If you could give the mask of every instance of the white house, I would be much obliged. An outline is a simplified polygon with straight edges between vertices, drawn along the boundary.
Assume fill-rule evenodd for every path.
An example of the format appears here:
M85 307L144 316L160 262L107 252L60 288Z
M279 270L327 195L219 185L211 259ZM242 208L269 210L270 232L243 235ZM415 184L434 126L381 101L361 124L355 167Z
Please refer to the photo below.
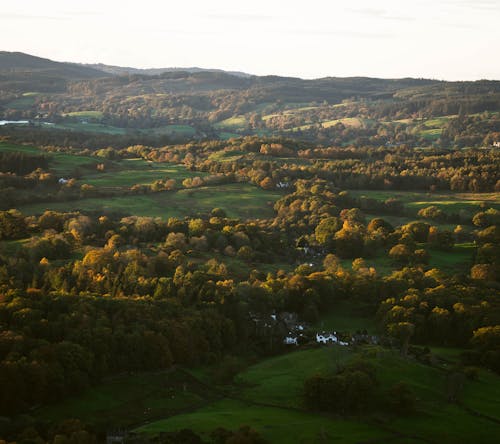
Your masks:
M316 342L322 344L336 344L342 346L347 346L350 344L347 342L339 340L336 332L331 333L327 333L323 332L324 333L317 333L316 336Z
M298 338L296 337L288 336L283 340L284 344L289 345L293 345L293 344L297 346L299 345L298 342Z
M332 343L337 343L338 339L336 335L336 332L332 333L328 333L316 334L316 339L317 343L321 343L325 344Z
M281 182L281 181L277 183L276 186L279 189L285 189L290 187L290 184L285 182Z

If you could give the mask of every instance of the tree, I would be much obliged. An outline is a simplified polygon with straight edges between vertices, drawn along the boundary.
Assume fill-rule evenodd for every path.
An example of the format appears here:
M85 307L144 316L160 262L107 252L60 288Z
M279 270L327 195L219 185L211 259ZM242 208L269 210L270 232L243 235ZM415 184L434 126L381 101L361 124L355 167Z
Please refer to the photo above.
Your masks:
M477 264L472 267L470 272L471 274L471 278L476 280L491 281L496 281L496 267L492 264Z
M315 236L316 240L319 244L324 246L328 248L328 249L332 249L335 243L335 234L341 227L341 222L338 218L334 217L329 217L322 219L315 229Z
M412 253L406 244L398 244L390 249L389 253L389 257L399 264L406 264L410 262L412 258Z
M436 206L430 206L420 209L417 214L417 215L422 218L431 220L436 221L442 221L446 218L446 214L440 209Z
M415 324L408 322L399 322L397 323L393 323L388 325L388 330L389 334L400 341L401 348L400 349L402 355L405 356L407 355L409 344L410 339L413 335L415 330Z
M17 210L9 210L7 211L0 211L0 240L13 239L18 239L24 237L28 234L27 231L27 225L24 216Z
M277 187L276 186L273 180L269 177L265 177L264 179L260 181L259 186L265 190L273 190Z
M412 413L415 411L416 403L416 396L415 394L407 383L401 381L391 386L387 393L387 397L389 408L395 413L399 415L407 415Z

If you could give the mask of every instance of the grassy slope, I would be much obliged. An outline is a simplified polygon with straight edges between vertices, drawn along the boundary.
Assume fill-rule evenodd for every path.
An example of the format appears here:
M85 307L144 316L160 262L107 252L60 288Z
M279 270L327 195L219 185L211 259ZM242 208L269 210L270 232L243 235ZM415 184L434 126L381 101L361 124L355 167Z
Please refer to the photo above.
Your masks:
M224 129L228 129L233 130L238 129L242 129L246 127L248 123L245 117L243 116L234 116L219 122L214 125L215 128Z
M350 190L349 194L356 197L365 197L374 199L384 201L390 198L396 198L400 200L409 208L416 212L420 209L433 205L438 207L446 213L456 213L463 209L471 212L480 210L480 206L484 201L489 205L496 207L500 207L500 193L434 193L416 192L394 191L366 190Z
M235 430L242 425L249 425L257 430L272 443L309 443L336 442L348 444L361 442L376 438L384 440L390 437L389 433L377 429L368 425L349 420L333 419L312 414L277 408L250 405L238 401L226 399L210 405L195 412L177 416L161 421L151 423L137 430L138 432L151 433L189 428L198 432L205 436L211 431L218 427L222 427Z
M206 175L206 173L200 172L192 172L186 169L184 165L178 165L166 163L158 163L148 162L142 159L128 159L117 163L118 171L111 171L86 175L79 182L90 184L99 187L130 187L136 184L150 184L159 179L175 179L178 183L179 187L185 178L191 178L197 176L201 177Z
M84 394L69 398L61 402L42 407L34 411L34 417L38 420L51 423L63 418L76 417L96 428L106 430L110 425L128 427L161 416L174 414L189 408L197 408L204 404L211 395L204 387L187 380L184 372L172 371L159 372L122 376L111 379L87 390Z
M103 112L99 111L91 110L87 110L83 111L78 111L70 112L64 115L72 117L90 118L95 119L101 119L103 116Z
M429 442L450 443L494 442L498 425L493 422L468 413L459 406L447 403L445 395L445 374L442 370L401 358L397 353L374 347L364 349L363 354L376 368L382 391L396 382L403 381L409 384L419 399L417 413L409 417L395 417L378 412L358 419L318 416L313 416L307 412L301 412L301 389L304 378L319 372L328 372L340 364L354 358L356 354L349 348L330 347L300 351L268 359L249 368L240 374L237 379L240 388L236 399L220 401L196 411L151 423L140 428L141 432L152 433L188 427L203 433L219 425L233 429L242 424L249 424L258 430L273 443L321 442L317 432L322 429L328 438L325 442L359 442L368 438L389 439L387 429L402 435L409 434L421 437ZM500 377L484 372L478 381L467 382L463 394L463 404L495 417L500 417L500 406L496 398L500 385ZM408 443L413 441L407 437L401 437L390 442Z

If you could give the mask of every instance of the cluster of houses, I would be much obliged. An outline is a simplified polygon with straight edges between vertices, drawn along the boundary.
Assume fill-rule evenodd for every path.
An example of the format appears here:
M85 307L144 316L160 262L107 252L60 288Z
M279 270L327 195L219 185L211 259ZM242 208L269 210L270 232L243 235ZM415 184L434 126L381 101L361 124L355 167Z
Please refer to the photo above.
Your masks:
M366 331L350 334L342 334L335 331L329 331L313 332L310 326L306 323L298 321L297 313L283 312L276 314L272 314L268 317L263 318L254 314L249 314L255 325L257 334L263 336L271 336L279 340L281 338L283 344L297 346L312 342L323 345L331 345L346 346L363 343L368 344L378 344L378 336L369 335Z
M319 344L329 345L334 344L342 346L348 346L349 342L342 340L335 330L334 332L326 332L316 333L315 338L315 342ZM283 343L287 345L294 345L298 346L301 342L301 338L304 338L304 333L299 333L289 332L287 336L283 339ZM302 327L302 331L305 329L302 325L298 327Z

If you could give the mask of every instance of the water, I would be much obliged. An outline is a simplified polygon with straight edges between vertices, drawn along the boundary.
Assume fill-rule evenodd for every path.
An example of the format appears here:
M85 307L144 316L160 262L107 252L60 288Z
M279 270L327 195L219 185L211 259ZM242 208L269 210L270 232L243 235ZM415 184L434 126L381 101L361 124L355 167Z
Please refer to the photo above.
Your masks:
M0 126L6 125L9 124L27 124L30 122L27 120L12 121L4 120L0 120Z

